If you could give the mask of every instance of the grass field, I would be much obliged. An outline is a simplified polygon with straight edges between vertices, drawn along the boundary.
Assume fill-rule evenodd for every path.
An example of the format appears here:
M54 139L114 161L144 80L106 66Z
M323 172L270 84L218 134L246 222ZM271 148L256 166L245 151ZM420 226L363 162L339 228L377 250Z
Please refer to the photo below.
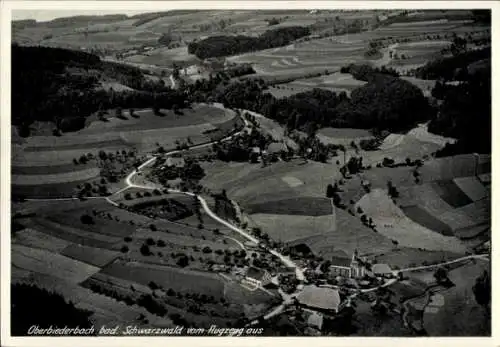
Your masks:
M73 259L95 266L100 268L112 261L119 256L120 253L101 248L97 248L79 245L77 244L71 244L62 250L60 254L72 259Z
M103 268L102 273L132 281L145 285L152 281L166 288L171 288L176 291L197 293L209 295L219 298L224 295L224 285L217 275L201 272L197 272L162 266L156 265L151 265L136 263L122 263L116 262Z
M453 207L458 208L472 203L472 200L457 186L453 180L440 180L433 183L432 184L433 187L443 200Z
M203 104L195 104L192 109L185 109L182 115L176 115L171 111L162 110L165 116L155 116L151 110L135 110L139 118L130 117L126 120L111 117L107 122L89 120L86 128L76 132L59 137L51 136L31 136L23 144L13 148L12 163L13 167L12 174L13 193L29 197L61 197L74 196L77 185L95 180L100 176L100 170L92 163L75 165L72 161L90 153L96 156L99 151L112 152L136 149L143 153L155 150L160 146L167 150L175 148L178 142L182 143L189 140L192 144L209 142L213 138L222 138L243 125L242 120L232 111ZM125 115L129 112L124 110Z
M490 323L490 319L484 308L476 303L472 289L476 279L480 276L484 270L488 270L488 263L478 261L474 264L465 265L449 272L448 276L455 286L447 290L439 293L443 296L444 305L436 311L432 311L424 313L423 321L426 331L432 336L489 336L491 330Z
M303 197L298 197L300 198L285 199L270 201L258 204L251 204L246 206L246 212L252 214L263 213L281 215L281 214L288 215L315 216L331 215L332 209L329 199L325 198Z
M453 237L444 236L410 220L391 200L383 190L379 189L375 189L370 193L365 195L356 205L362 208L367 215L372 217L378 231L383 235L397 241L399 245L414 248L422 248L428 250L440 250L461 253L465 252L465 246Z
M451 227L440 220L430 213L424 208L415 205L413 206L403 207L402 209L406 216L415 222L423 226L428 229L439 233L445 236L453 236L454 234Z
M100 270L99 268L79 261L74 260L59 254L53 253L49 251L13 244L11 247L12 264L17 267L28 270L46 274L53 275L57 277L74 283L78 283Z
M13 235L12 239L12 243L22 245L27 247L44 249L51 252L58 253L60 252L70 245L71 243L67 241L38 231L30 228L25 229L17 232Z

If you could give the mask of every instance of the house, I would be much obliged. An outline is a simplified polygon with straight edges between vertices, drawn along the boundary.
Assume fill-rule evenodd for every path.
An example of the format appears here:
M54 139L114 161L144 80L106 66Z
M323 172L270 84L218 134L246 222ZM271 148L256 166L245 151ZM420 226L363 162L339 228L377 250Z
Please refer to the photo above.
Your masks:
M171 167L182 168L185 166L185 162L184 158L180 157L168 157L165 163L167 167Z
M270 283L272 278L271 274L265 270L252 266L248 268L245 276L245 280L249 282L258 286L264 286Z
M375 276L379 277L392 278L393 276L393 271L388 264L375 264L373 265L372 266L372 271Z
M337 289L330 288L324 287L318 287L314 285L306 285L303 290L297 297L297 303L301 306L308 309L325 313L337 313L341 302L339 293Z
M313 311L305 310L306 311L308 315L307 320L307 324L308 326L318 330L321 331L323 326L323 316L321 313Z
M355 250L351 258L336 256L332 257L331 262L330 268L330 272L335 275L351 278L359 278L364 276L366 271L364 265L360 261L357 250Z
M276 154L287 153L289 150L287 146L284 142L273 142L272 144L271 142L267 148L267 153L272 154Z

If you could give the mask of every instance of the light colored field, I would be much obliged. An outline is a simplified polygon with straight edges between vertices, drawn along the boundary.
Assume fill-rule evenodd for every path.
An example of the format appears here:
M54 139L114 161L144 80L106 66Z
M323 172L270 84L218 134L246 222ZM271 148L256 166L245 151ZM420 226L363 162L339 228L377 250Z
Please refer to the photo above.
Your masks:
M455 143L457 139L442 136L431 133L428 130L428 124L421 124L408 132L408 136L412 136L421 141L426 142L433 143L440 146L444 146L448 143ZM404 78L412 83L417 84L425 80L418 80L418 82L412 82L412 80L408 80L411 77L404 77ZM421 88L428 88L432 89L433 85L433 80L432 82L432 88L430 85L426 86L421 86ZM431 82L430 80L426 82Z
M12 238L13 243L33 248L39 248L56 253L58 253L72 243L67 241L38 231L30 228L27 228L14 234Z
M201 61L194 55L189 54L188 51L187 46L184 47L174 48L173 49L161 48L155 49L151 51L147 52L147 55L133 55L126 58L125 57L125 61L135 63L148 64L166 67L172 67L173 63L181 64L182 66L186 66L198 63Z
M257 113L249 111L244 112L253 116L254 116L256 120L260 127L260 129L264 134L272 137L273 141L278 142L285 141L286 145L294 150L298 149L298 145L292 140L286 136L284 129L280 124L275 121Z
M390 199L384 190L380 189L374 189L370 193L365 195L356 205L362 208L367 215L372 217L378 231L383 235L387 237L398 241L399 245L412 248L421 248L429 250L441 250L459 253L465 252L465 248L455 237L446 237L440 234L427 229L409 219L405 215Z
M279 215L258 213L260 214L252 214L251 219L254 223L261 227L263 231L269 235L274 240L285 242L290 242L296 240L318 235L325 236L331 233L333 234L335 227L335 219L331 216L321 216L317 217L307 216L288 215L280 214Z
M479 180L475 177L461 177L453 180L454 183L473 201L477 201L482 199L488 196L489 192Z
M303 184L303 182L292 176L286 176L282 177L283 181L287 183L290 187L294 188L299 186Z
M70 182L88 180L92 179L99 176L100 170L99 168L89 168L87 169L63 173L42 175L13 175L12 178L11 183L15 185L26 185L49 184L63 183Z
M100 270L98 267L93 266L44 250L36 249L15 244L11 246L12 256L12 262L14 265L24 269L50 275L75 283L79 283Z
M326 258L337 256L340 252L349 256L356 248L360 253L377 252L386 252L395 247L390 240L379 233L376 233L362 224L359 218L352 216L345 211L340 209L336 209L335 217L331 216L329 222L327 216L317 217L317 221L322 221L325 225L321 225L316 235L308 234L311 226L304 222L295 225L290 223L289 229L285 229L286 232L293 232L303 237L297 237L288 244L294 245L304 243L310 247L313 252ZM328 229L328 226L334 224L332 228Z

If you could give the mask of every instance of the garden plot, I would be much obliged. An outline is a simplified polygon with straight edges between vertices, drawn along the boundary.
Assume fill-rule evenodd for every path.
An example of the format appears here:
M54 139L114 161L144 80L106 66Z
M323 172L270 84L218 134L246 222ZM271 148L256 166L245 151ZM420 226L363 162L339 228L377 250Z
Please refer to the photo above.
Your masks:
M441 250L459 253L465 252L465 248L456 238L444 236L436 232L430 230L411 220L393 203L384 190L378 189L374 189L371 193L364 195L355 207L361 207L366 214L373 219L376 226L377 231L383 235L398 242L402 246L413 248L422 248L428 250Z
M324 144L335 144L340 145L349 146L353 141L357 143L361 140L366 139L372 139L373 137L369 131L364 129L340 128L323 128L318 131L316 137Z
M99 268L85 263L68 258L62 255L39 249L36 249L20 245L13 244L11 247L11 251L12 263L16 266L23 269L55 276L59 278L63 279L72 283L79 283L100 270Z

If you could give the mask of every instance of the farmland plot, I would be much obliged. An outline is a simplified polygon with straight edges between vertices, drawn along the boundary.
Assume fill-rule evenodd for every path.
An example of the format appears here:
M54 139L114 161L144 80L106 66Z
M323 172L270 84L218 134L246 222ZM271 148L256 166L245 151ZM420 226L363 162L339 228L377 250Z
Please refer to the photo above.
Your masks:
M368 216L372 217L378 231L383 235L397 241L399 245L414 248L422 248L428 250L441 250L459 253L465 252L465 248L456 238L444 236L410 220L390 199L384 191L380 189L375 189L370 193L365 195L356 205L362 208Z
M30 228L27 228L23 230L15 233L12 238L12 242L16 244L22 245L27 247L44 249L51 252L58 253L64 249L72 243L67 241L38 231Z
M147 285L152 281L166 288L171 288L176 291L197 293L209 295L219 298L224 295L224 285L217 275L208 273L180 269L157 265L136 263L126 263L116 262L105 267L102 271L102 273L132 281L142 284Z
M476 177L461 177L453 180L454 183L473 201L477 201L485 198L489 195L489 191L481 183Z
M472 201L457 185L453 180L440 180L432 183L433 187L443 200L447 202L450 205L456 208L464 206L470 204Z
M23 269L55 276L73 283L78 283L100 270L99 268L79 261L74 260L59 254L54 253L44 250L27 247L20 245L13 244L11 249L12 253L12 262L14 265Z
M119 256L120 253L101 248L97 248L80 245L76 244L69 245L61 251L61 255L101 268Z

